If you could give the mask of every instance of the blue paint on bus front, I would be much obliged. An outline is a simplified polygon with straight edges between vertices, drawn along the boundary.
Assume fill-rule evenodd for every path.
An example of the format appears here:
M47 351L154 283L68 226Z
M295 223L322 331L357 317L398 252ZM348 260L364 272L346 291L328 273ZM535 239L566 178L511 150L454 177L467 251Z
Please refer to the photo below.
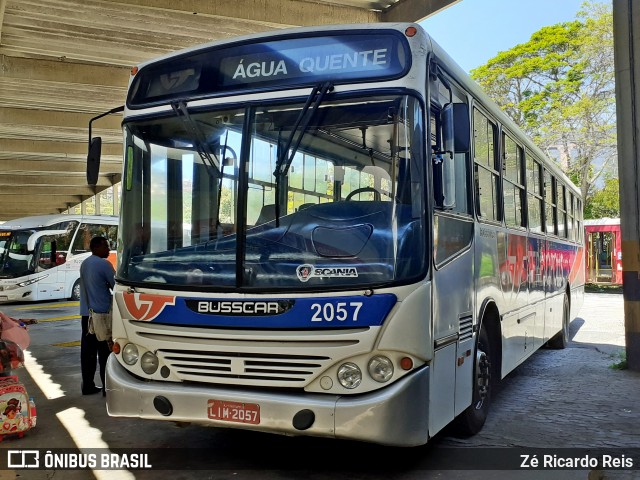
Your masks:
M209 299L177 298L175 306L166 308L154 319L153 323L187 326L227 327L259 329L293 329L358 328L382 325L391 309L397 300L394 294L380 294L369 296L320 297L310 297L290 299L233 299L225 298Z

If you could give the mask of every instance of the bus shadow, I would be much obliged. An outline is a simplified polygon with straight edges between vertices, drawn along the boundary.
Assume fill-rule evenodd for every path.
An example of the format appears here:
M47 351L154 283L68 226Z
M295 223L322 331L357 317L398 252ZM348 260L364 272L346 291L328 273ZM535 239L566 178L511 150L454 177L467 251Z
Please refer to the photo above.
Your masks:
M569 337L572 342L578 332L585 324L586 323L584 319L580 317L577 317L570 323L569 328Z
M597 335L593 332L585 331L582 337L578 339L576 339L581 329L587 324L586 320L580 317L576 317L570 324L570 341L569 348L577 348L592 349L607 355L618 362L624 355L625 346L615 342L615 341L608 342L599 335ZM597 342L589 341L596 338L605 340L601 342Z

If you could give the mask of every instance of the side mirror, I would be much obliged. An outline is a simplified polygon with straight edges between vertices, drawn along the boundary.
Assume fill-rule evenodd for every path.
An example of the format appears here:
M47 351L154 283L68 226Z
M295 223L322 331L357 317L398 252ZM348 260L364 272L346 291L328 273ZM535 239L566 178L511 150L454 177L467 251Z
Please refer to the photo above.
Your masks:
M101 150L101 137L95 137L91 139L91 140L87 157L87 167L86 171L87 179L87 183L92 186L97 185L100 168Z
M89 146L87 158L87 183L92 186L96 185L98 180L101 154L101 137L92 137L92 124L94 121L111 114L123 112L124 110L124 106L119 106L94 117L89 120L88 128L89 134Z
M470 141L471 135L469 113L469 108L467 104L463 103L455 103L453 106L454 137L455 151L457 153L466 153L470 151Z
M442 127L442 131L443 153L448 153L452 159L455 146L454 113L453 104L449 103L442 110L440 114L440 119Z
M440 115L442 142L442 150L437 153L440 160L434 168L434 196L437 207L445 209L456 208L456 167L454 159L455 154L468 153L470 145L470 126L468 105L463 103L449 103L442 108Z

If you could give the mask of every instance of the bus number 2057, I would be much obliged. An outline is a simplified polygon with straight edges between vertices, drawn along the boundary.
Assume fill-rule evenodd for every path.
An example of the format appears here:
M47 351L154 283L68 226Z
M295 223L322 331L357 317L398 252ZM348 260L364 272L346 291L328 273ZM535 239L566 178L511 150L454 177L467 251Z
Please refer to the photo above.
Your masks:
M310 306L313 313L311 321L314 322L330 322L335 320L340 321L357 321L359 312L363 304L362 302L339 302L335 304L333 303L315 303Z

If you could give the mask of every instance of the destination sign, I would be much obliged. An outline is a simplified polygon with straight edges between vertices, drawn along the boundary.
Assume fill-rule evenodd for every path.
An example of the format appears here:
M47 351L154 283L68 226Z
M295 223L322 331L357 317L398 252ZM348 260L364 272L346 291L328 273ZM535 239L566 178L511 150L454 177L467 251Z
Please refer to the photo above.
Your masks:
M137 74L129 92L128 107L133 108L172 101L242 92L246 93L248 88L258 90L297 87L312 85L327 81L337 84L351 82L378 81L397 78L405 74L410 66L409 48L406 39L399 32L385 30L377 32L350 32L321 36L289 37L263 42L243 43L200 50L144 66Z
M220 65L221 77L224 85L231 85L241 83L259 83L277 79L288 82L292 79L312 78L316 81L323 79L350 77L358 77L364 75L374 75L387 74L392 67L392 61L396 53L387 42L373 39L347 43L333 39L323 39L305 39L307 44L311 40L314 44L307 46L297 45L292 48L234 56L223 58Z

